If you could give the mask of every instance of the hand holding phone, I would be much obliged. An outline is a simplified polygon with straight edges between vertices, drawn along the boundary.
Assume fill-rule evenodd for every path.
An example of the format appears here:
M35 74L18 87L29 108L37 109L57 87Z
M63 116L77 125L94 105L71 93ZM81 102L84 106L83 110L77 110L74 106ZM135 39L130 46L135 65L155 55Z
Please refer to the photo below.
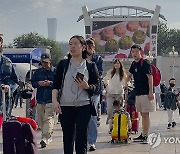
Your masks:
M76 77L76 79L80 79L83 80L84 78L84 74L83 74L79 72L77 72Z
M75 83L76 82L78 86L84 89L89 89L89 86L87 81L85 80L84 79L84 74L83 74L79 72L78 71L75 79Z

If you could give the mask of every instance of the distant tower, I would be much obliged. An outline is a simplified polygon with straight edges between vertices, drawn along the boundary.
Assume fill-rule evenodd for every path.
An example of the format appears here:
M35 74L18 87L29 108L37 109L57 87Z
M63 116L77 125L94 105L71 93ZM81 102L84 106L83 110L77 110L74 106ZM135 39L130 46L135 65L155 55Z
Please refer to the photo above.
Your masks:
M55 18L47 18L48 33L48 38L53 40L56 41L57 27L57 19Z

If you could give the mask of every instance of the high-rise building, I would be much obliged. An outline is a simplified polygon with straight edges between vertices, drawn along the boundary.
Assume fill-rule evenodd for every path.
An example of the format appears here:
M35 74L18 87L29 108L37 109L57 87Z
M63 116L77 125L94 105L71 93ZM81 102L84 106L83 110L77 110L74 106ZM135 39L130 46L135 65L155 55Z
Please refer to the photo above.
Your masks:
M53 40L56 41L57 27L57 19L55 18L47 18L48 33L48 38Z

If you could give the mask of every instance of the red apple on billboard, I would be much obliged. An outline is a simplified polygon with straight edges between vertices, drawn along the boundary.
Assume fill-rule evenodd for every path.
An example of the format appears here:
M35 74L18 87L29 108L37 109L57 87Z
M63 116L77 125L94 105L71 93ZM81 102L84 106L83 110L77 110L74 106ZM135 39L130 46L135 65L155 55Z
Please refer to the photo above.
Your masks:
M123 54L124 53L120 53L116 55L115 58L128 58L127 55Z

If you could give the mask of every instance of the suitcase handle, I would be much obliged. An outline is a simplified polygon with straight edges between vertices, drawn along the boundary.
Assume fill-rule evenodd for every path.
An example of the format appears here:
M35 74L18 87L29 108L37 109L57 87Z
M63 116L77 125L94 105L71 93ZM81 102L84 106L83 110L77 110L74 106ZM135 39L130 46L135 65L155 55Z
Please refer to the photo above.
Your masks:
M5 85L4 85L5 84L1 85L2 92L2 96L3 110L3 121L6 121L7 120L6 113L6 102L5 98L6 100L5 96L5 92L6 94L5 89ZM10 97L11 92L10 94L11 90L9 85L6 85L8 88L8 96L10 99L11 95Z

